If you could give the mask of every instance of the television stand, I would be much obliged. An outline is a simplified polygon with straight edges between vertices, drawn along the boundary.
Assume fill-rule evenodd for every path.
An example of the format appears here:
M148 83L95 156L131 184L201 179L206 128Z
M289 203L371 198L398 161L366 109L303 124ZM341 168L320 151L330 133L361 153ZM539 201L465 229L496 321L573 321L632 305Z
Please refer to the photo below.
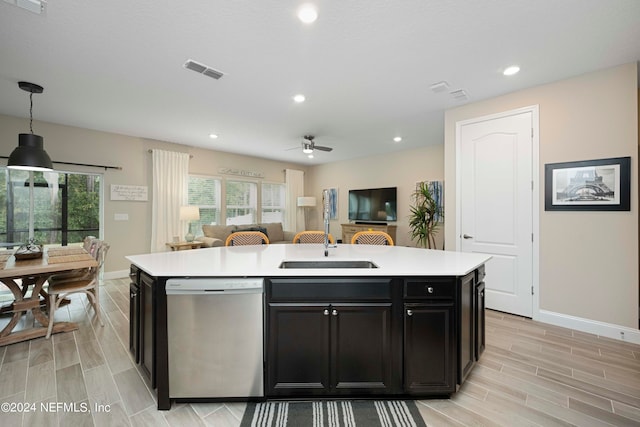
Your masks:
M353 223L341 224L342 232L342 240L343 244L350 244L353 236L356 232L363 231L374 230L379 231L383 231L390 235L394 242L394 244L397 244L396 237L396 233L397 225L389 225L385 223L381 223Z
M382 222L366 221L355 221L355 224L358 225L381 225L386 226L387 224L386 222Z

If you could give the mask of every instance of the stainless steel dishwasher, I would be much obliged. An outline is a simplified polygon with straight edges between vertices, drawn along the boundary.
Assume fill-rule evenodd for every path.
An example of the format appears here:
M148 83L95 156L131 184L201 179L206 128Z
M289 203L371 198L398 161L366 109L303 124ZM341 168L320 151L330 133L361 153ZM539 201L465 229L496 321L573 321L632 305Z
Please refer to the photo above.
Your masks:
M263 348L263 298L264 280L256 278L175 278L166 281L169 375L169 398L218 398L263 396Z

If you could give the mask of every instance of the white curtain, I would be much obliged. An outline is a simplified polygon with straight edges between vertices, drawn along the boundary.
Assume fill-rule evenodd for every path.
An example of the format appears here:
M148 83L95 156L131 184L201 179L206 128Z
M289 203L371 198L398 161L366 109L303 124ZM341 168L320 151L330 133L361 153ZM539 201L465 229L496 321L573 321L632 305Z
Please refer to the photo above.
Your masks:
M152 221L151 252L158 252L167 250L166 243L171 242L174 236L179 236L183 240L185 233L180 218L180 206L187 204L188 177L189 154L153 149L152 154L153 188L152 209Z
M304 231L305 226L304 221L304 215L303 208L297 208L297 198L303 196L304 196L304 172L298 170L286 169L285 174L286 194L285 201L286 216L285 218L284 229L288 231L296 231L294 232Z

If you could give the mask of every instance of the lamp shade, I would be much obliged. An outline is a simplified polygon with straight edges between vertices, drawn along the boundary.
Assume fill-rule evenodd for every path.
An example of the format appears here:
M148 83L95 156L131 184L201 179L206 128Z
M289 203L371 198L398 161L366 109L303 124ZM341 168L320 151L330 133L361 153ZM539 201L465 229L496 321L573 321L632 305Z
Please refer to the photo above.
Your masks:
M19 144L10 155L7 164L8 168L16 169L42 171L49 171L53 169L52 162L49 156L43 148L43 137L33 134L19 134Z
M297 198L297 206L300 207L315 207L316 205L316 198L312 196L303 196Z
M180 209L180 220L192 221L193 220L198 220L200 219L199 208L198 206L181 206Z

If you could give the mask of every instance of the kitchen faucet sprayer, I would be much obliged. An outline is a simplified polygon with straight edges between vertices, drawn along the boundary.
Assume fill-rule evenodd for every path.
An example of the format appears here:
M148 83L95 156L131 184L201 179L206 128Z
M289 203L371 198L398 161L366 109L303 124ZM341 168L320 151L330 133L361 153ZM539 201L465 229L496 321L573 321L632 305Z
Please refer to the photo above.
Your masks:
M324 231L324 256L328 258L328 247L334 247L336 246L330 246L329 244L330 222L329 224L330 213L329 190L325 189L323 191L323 209Z

